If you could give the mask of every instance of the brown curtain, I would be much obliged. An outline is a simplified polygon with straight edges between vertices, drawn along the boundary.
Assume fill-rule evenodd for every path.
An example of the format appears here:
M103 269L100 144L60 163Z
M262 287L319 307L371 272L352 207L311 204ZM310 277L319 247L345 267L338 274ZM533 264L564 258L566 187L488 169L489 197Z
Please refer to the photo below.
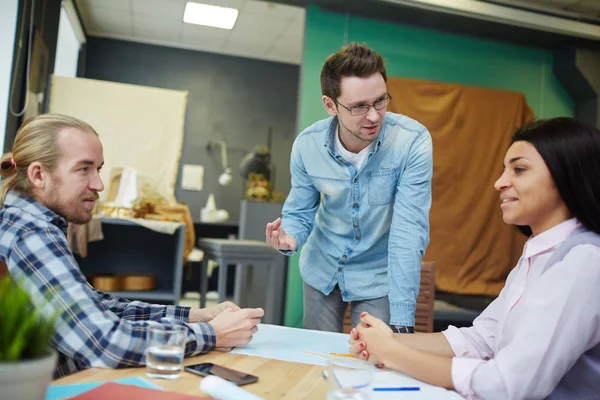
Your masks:
M507 276L518 260L526 238L502 220L499 196L493 185L503 171L503 160L510 143L512 134L524 123L533 119L533 113L521 93L435 82L390 77L388 81L388 90L393 99L388 110L410 116L423 124L431 131L434 152L433 199L430 217L432 239L423 260L436 262L436 287L440 290L460 294L497 295L503 286Z

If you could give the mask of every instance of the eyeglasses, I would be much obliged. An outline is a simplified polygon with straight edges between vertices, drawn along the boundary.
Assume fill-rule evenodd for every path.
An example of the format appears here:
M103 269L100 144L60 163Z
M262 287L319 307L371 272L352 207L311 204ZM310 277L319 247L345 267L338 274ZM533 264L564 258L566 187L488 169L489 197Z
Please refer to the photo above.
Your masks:
M348 107L340 103L335 99L334 102L349 111L352 116L366 115L372 106L376 110L380 110L384 108L388 105L392 98L389 94L386 94L386 97L373 103L369 105L363 105L352 107Z

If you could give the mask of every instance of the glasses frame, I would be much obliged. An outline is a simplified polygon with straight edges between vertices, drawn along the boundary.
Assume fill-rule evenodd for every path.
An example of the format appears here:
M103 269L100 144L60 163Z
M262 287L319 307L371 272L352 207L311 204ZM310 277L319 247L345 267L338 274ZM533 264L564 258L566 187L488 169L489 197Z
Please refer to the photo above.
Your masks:
M367 105L363 105L351 107L348 107L340 103L336 99L332 100L338 105L342 107L348 111L352 116L359 116L368 114L372 106L376 110L381 110L388 106L392 98L387 92L386 97L371 104ZM366 106L366 111L359 113L353 113L353 110L356 110L358 108L365 108ZM384 105L377 108L376 104L383 101L385 101Z

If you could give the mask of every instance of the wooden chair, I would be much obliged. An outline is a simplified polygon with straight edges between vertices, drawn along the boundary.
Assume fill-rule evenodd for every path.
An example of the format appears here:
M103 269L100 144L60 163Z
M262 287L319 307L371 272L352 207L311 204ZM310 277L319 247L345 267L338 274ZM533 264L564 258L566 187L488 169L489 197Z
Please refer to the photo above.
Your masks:
M434 310L435 290L435 262L423 262L421 268L420 290L417 299L415 319L415 332L430 333L433 331ZM351 304L349 304L344 319L343 333L349 333L352 327L351 322Z

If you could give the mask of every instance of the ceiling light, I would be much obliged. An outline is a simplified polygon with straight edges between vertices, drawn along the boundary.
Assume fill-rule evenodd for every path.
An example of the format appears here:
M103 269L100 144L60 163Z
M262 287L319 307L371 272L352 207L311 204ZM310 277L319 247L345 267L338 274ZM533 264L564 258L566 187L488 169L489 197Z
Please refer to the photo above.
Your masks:
M187 2L184 13L183 20L186 23L201 25L224 29L232 29L237 19L239 13L238 9L209 5L191 2Z

